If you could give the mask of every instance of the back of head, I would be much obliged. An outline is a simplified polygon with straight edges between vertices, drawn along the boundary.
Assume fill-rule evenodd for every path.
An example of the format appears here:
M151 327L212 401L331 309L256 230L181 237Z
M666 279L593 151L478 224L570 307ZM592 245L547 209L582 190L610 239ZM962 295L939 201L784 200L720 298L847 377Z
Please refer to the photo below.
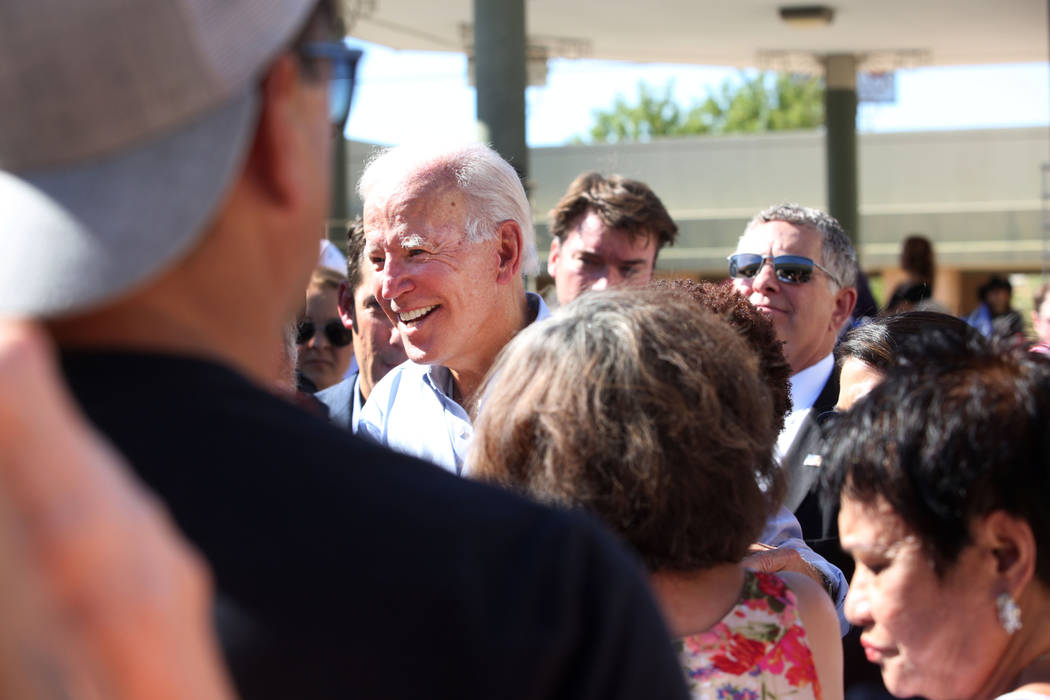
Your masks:
M789 382L792 371L782 351L783 342L777 339L775 328L769 318L726 283L697 282L687 279L653 281L650 286L654 288L665 289L684 295L702 308L709 310L731 326L745 341L757 358L760 376L771 393L775 427L778 432L783 428L785 417L792 407Z
M921 304L932 297L932 290L926 281L919 282L904 282L896 287L886 305L885 312L890 313L909 310Z
M900 257L900 266L905 272L910 274L914 279L932 285L935 271L935 262L932 244L926 237L918 235L911 235L903 241Z
M791 203L784 203L771 206L756 214L748 224L741 238L756 226L774 221L782 221L798 227L806 227L816 232L821 236L823 264L841 284L842 287L855 287L857 280L857 263L856 254L851 241L842 226L835 218L820 210Z
M911 311L879 318L849 331L836 348L835 355L840 364L848 358L855 358L874 368L885 372L899 365L922 366L929 364L949 366L973 352L974 348L984 348L988 343L978 331L961 319L944 313L921 311Z
M456 144L409 143L380 151L371 158L360 179L358 189L366 214L370 210L428 192L435 188L453 187L463 194L470 208L465 233L469 241L480 241L495 238L499 222L510 220L517 222L523 237L522 273L535 274L539 268L530 206L519 177L511 165L492 149L478 143Z
M56 316L81 312L108 302L154 276L192 249L223 199L251 144L259 109L258 78L307 21L316 0L280 0L263 4L250 0L142 0L130 4L85 0L73 3L28 2L6 13L0 29L0 103L19 106L0 112L0 166L69 214L76 226L47 229L45 239L19 211L5 208L5 229L0 241L0 258L7 266L0 275L0 311L21 315Z
M476 428L469 462L473 474L526 492L542 500L592 511L635 547L651 570L688 571L739 560L759 533L768 514L780 500L781 476L771 457L775 436L768 390L759 379L754 356L730 326L678 295L658 289L589 293L555 312L552 318L524 329L504 350L492 373Z
M1045 507L1045 495L1050 489L1050 429L1050 366L1045 361L999 352L979 343L969 345L969 352L950 366L900 367L834 426L825 461L830 491L869 505L881 497L918 537L941 576L951 568L961 550L970 543L970 525L975 519L1000 509L1028 522L1037 542L1037 577L1050 584L1050 510Z
M623 230L634 237L654 237L657 251L665 245L673 245L678 231L677 226L658 197L645 183L618 175L604 176L596 172L588 172L577 176L569 186L567 191L550 213L550 234L561 241L581 217L592 210L609 229Z

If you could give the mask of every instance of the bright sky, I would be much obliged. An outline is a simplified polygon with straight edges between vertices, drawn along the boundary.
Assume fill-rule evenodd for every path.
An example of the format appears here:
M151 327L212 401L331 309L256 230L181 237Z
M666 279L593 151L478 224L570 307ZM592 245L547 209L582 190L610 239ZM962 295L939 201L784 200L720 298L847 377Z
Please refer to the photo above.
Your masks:
M467 85L465 55L453 53L399 51L351 39L349 43L364 50L347 135L352 139L388 144L431 137L467 139L475 137L475 91ZM858 112L858 128L862 131L896 131L1033 126L1050 124L1050 71L1045 63L984 66L920 68L898 72L896 104L862 104ZM576 135L584 135L593 121L593 110L610 107L618 93L633 101L640 80L660 89L673 79L675 99L685 108L703 99L725 79L738 76L736 69L659 64L640 64L590 60L557 60L549 61L547 86L527 89L527 137L530 147L562 145Z

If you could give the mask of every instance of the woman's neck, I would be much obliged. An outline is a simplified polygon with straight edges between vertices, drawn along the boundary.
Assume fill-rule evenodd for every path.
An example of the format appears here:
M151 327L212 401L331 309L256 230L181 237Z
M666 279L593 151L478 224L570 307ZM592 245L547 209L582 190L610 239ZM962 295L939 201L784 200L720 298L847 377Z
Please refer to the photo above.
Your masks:
M674 637L679 638L701 633L717 624L733 607L740 599L745 577L745 570L740 564L721 564L710 568L691 572L656 571L651 574L650 579L653 590Z

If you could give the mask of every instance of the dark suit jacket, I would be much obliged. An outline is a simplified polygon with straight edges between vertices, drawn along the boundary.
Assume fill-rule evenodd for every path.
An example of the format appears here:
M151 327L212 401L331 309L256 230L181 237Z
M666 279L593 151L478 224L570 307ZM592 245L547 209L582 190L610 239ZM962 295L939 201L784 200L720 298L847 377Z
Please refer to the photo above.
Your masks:
M328 407L328 418L332 423L348 430L352 430L352 425L354 401L354 389L358 374L355 372L340 382L315 394L316 398Z
M824 433L820 421L821 415L833 410L839 394L839 369L836 365L781 463L788 479L788 491L785 501L788 508L794 512L800 523L805 540L812 548L841 569L848 576L852 569L852 561L845 557L838 548L837 507L823 508L820 501L820 485L821 465L817 459L806 459L812 455L821 455L823 451ZM849 573L843 565L842 558L849 560Z

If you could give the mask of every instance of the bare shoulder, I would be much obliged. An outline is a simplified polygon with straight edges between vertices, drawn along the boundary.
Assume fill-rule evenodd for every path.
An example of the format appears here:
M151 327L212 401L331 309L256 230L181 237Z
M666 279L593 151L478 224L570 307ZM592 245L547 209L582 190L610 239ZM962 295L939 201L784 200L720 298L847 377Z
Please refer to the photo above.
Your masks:
M795 596L800 616L807 631L813 627L827 623L832 627L836 636L839 632L839 627L834 605L827 592L809 577L798 572L788 571L781 571L776 574L784 581Z
M824 700L840 700L843 696L842 663L842 647L839 624L834 605L826 591L808 576L796 572L784 571L777 574L794 594L800 618L811 650L823 693Z

